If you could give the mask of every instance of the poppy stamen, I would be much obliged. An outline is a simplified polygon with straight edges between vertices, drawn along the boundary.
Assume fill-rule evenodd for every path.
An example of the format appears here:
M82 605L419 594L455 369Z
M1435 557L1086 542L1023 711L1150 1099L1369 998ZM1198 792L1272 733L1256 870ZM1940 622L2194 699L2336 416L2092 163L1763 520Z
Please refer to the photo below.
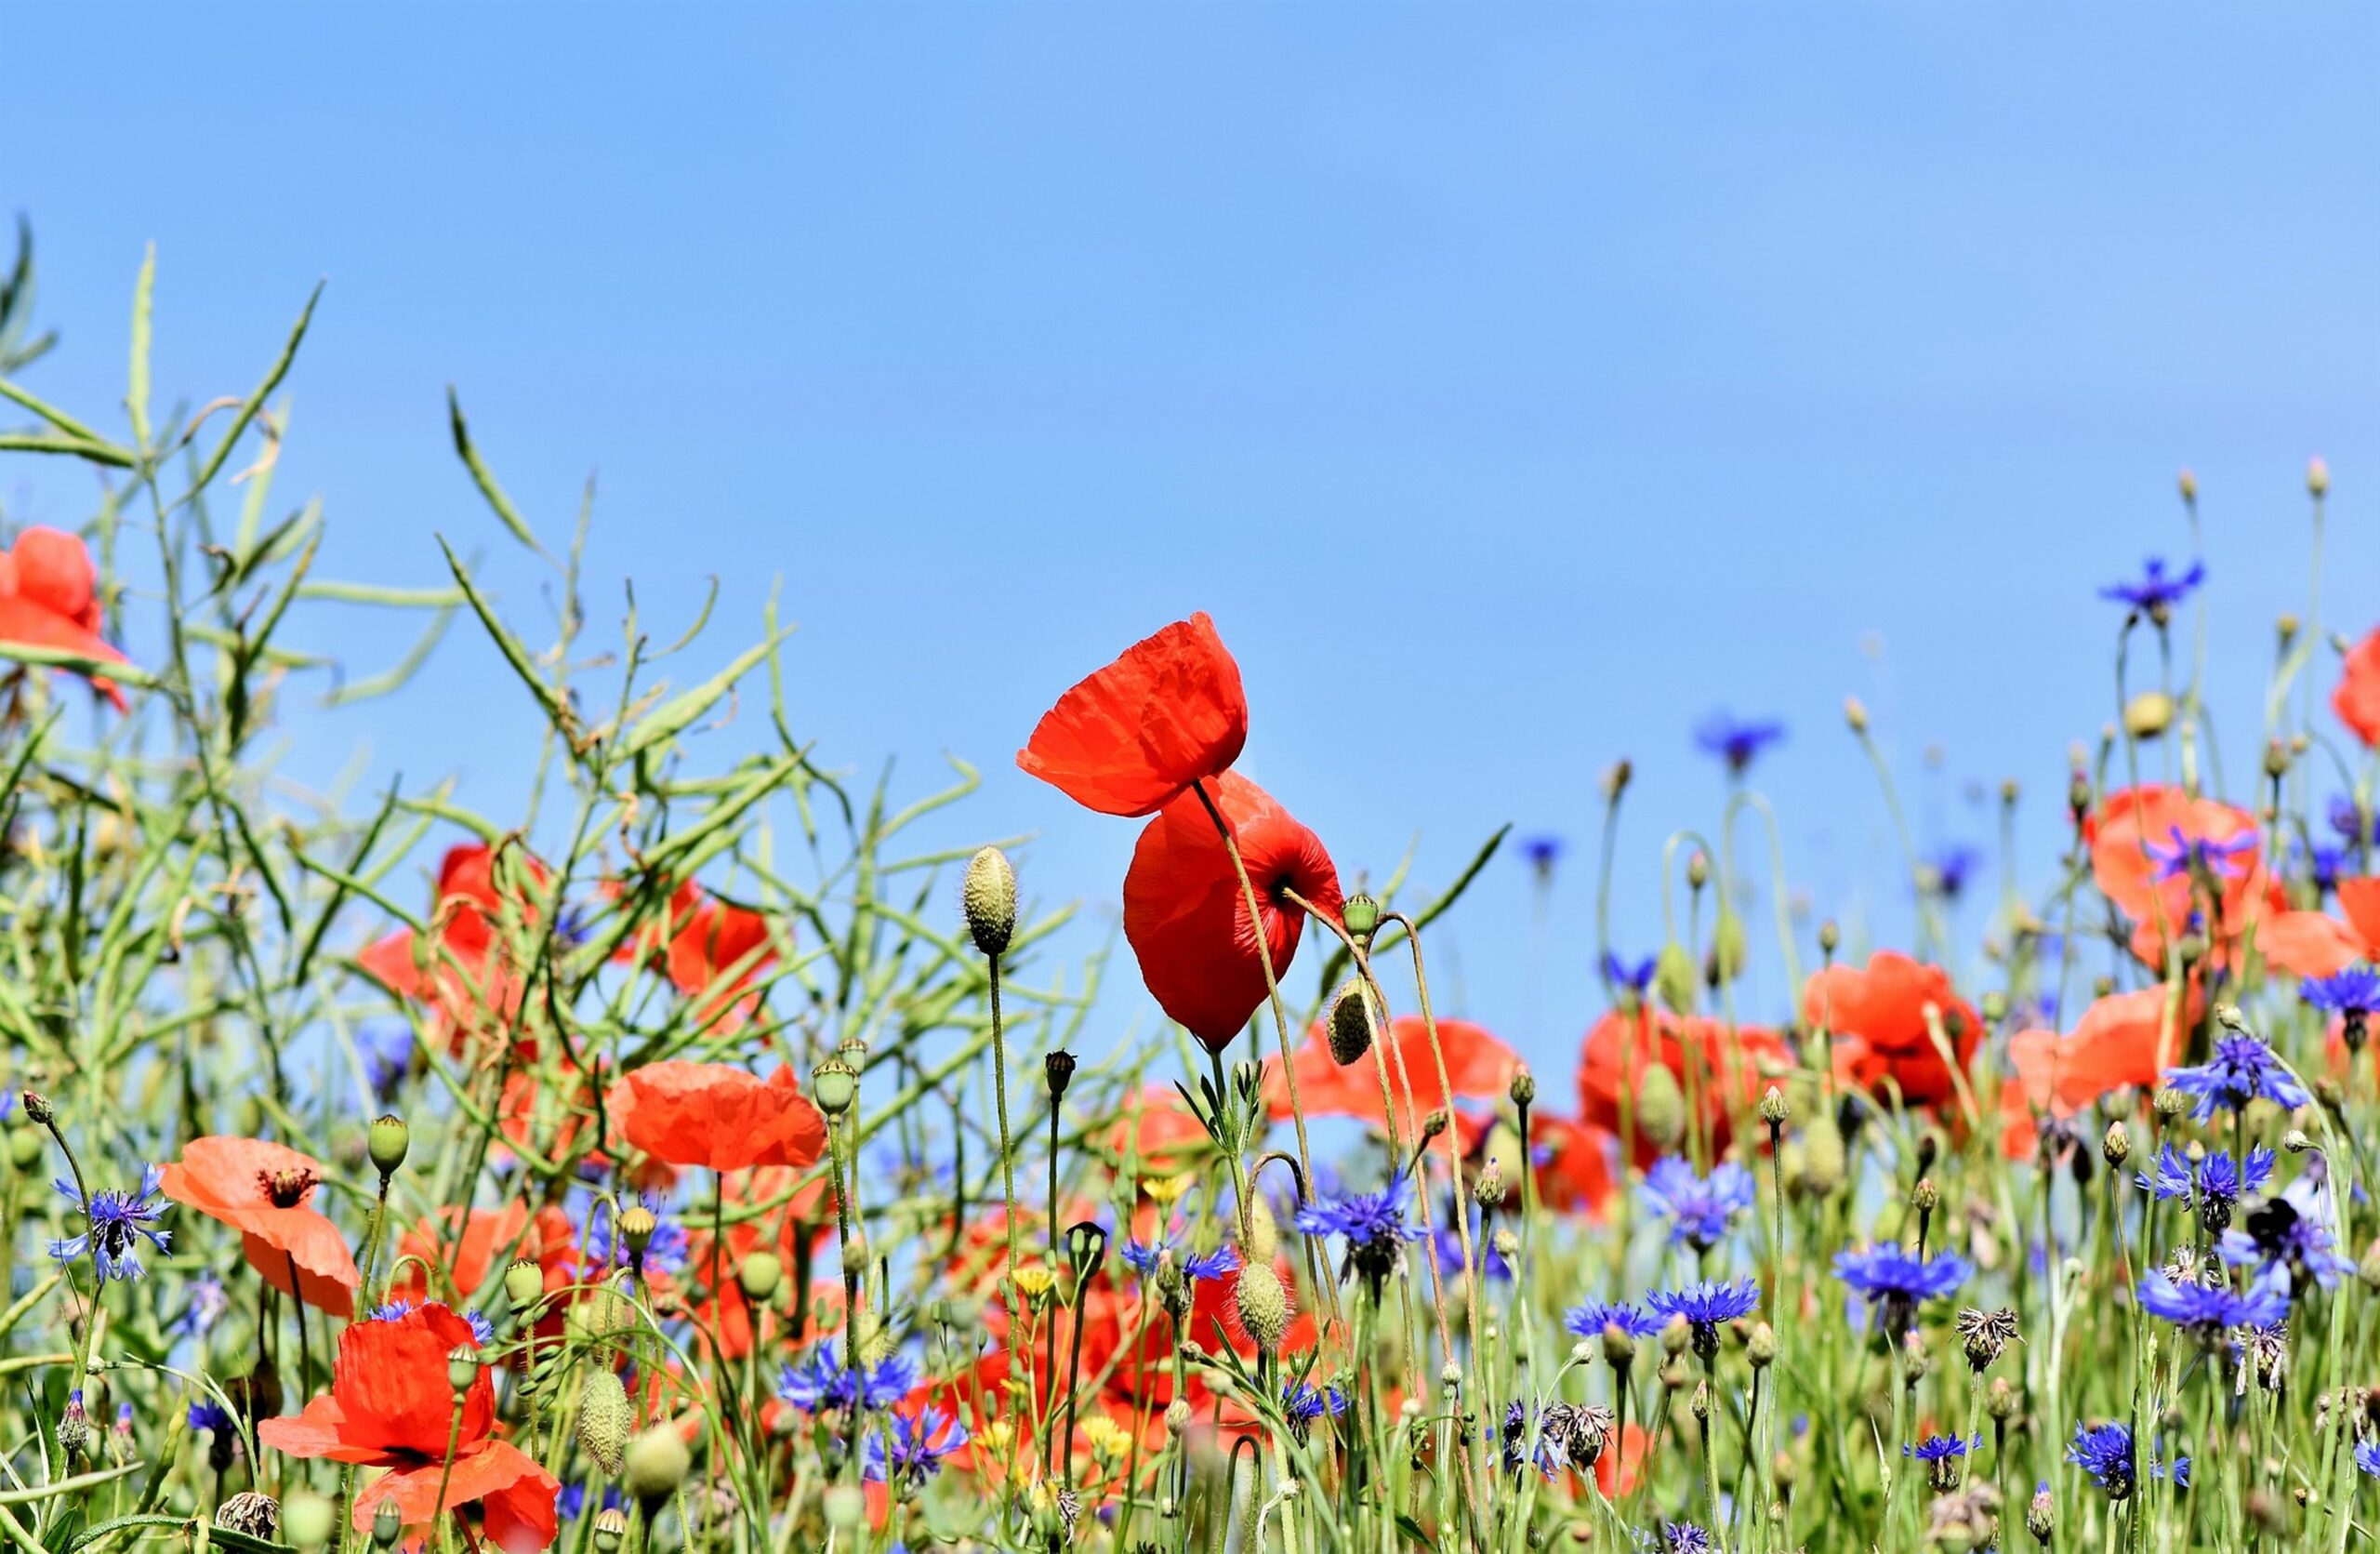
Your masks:
M275 1208L289 1209L300 1206L319 1179L311 1169L286 1169L278 1171L258 1173L258 1186Z

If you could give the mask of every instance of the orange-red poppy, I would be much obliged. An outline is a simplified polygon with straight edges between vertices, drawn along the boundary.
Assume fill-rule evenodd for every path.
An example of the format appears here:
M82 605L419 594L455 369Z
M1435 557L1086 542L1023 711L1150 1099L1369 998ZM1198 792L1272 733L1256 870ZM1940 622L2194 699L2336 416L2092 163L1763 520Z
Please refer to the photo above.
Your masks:
M2018 1031L2009 1041L2009 1058L2014 1076L2003 1081L2001 1096L2003 1153L2016 1160L2033 1153L2037 1138L2036 1116L2070 1119L2120 1087L2153 1088L2163 1069L2178 1062L2189 1031L2202 1012L2204 999L2193 984L2169 1018L2167 989L2158 985L2096 999L2069 1034L2036 1028Z
M2342 675L2333 694L2333 707L2343 723L2368 746L2380 746L2380 628L2374 628L2349 651L2345 659Z
M2264 922L2257 932L2256 948L2271 963L2302 977L2327 977L2360 961L2380 963L2380 876L2338 881L2335 891L2343 921L2316 910L2281 911Z
M2218 958L2273 905L2274 884L2263 865L2259 826L2249 812L2166 785L2149 784L2110 793L2083 825L2096 883L2135 923L2131 948L2145 963L2162 967L2168 939L2196 929L2205 934Z
M517 884L499 891L496 850L484 843L456 845L441 860L431 920L434 936L426 952L414 930L401 930L374 942L356 957L360 967L399 997L436 1004L448 1026L457 1034L483 1030L495 1020L509 1021L518 1009L522 988L500 937L498 923L509 906L524 922L536 921L536 906ZM522 853L520 862L531 885L541 887L549 876L541 861Z
M279 1143L226 1136L212 1136L191 1140L179 1161L165 1165L159 1181L162 1191L174 1201L241 1230L246 1261L273 1287L333 1315L349 1316L362 1279L343 1233L309 1202L324 1173L320 1162Z
M1965 1072L1983 1036L1983 1023L1975 1009L1957 995L1942 967L1921 963L1897 951L1884 950L1872 954L1864 969L1843 965L1829 966L1810 978L1803 1000L1805 1019L1831 1031L1835 1077L1871 1094L1881 1093L1887 1080L1908 1106L1939 1105L1956 1095L1952 1070L1932 1035L1927 1017L1929 1007L1951 1047L1959 1071Z
M1161 1008L1212 1051L1222 1052L1267 998L1264 973L1243 888L1215 824L1196 794L1175 798L1143 831L1124 883L1124 926L1147 986ZM1274 976L1284 976L1300 941L1305 913L1288 899L1291 890L1335 920L1342 903L1336 868L1316 835L1293 818L1256 784L1228 772L1212 783L1211 796L1236 839L1257 898Z
M1719 1150L1726 1148L1737 1114L1748 1114L1765 1090L1792 1067L1792 1051L1775 1030L1756 1026L1729 1026L1722 1020L1701 1016L1686 1016L1641 1003L1632 1011L1611 1010L1591 1029L1582 1042L1578 1079L1582 1121L1615 1135L1620 1130L1622 1096L1635 1096L1652 1061L1668 1069L1685 1096L1700 1097L1699 1115L1690 1119ZM1666 1151L1639 1130L1634 1139L1633 1164L1647 1165Z
M468 1300L491 1282L491 1276L501 1271L497 1261L527 1260L538 1264L548 1294L570 1285L577 1270L575 1230L568 1215L559 1205L542 1205L533 1214L526 1203L516 1199L500 1207L468 1211L449 1206L404 1233L398 1247L405 1271L391 1292L419 1301L430 1293L422 1264L445 1270L456 1299Z
M736 1066L674 1060L650 1064L630 1073L611 1094L611 1115L630 1145L669 1163L727 1171L760 1166L809 1166L822 1155L826 1141L826 1120L800 1091L792 1069L781 1067L765 1082Z
M96 570L82 538L52 528L34 526L20 533L11 551L0 551L0 640L109 662L128 662L126 655L99 635L104 622L96 590ZM90 684L121 712L127 705L121 690L112 681L94 676Z
M1387 1060L1388 1093L1395 1098L1402 1138L1417 1140L1421 1122L1433 1110L1452 1108L1457 1098L1491 1099L1504 1096L1521 1063L1518 1053L1483 1027L1464 1019L1437 1019L1438 1051L1431 1046L1428 1023L1415 1014L1396 1017L1356 1062L1342 1067L1329 1051L1327 1027L1318 1021L1295 1055L1293 1069L1300 1104L1310 1116L1350 1116L1384 1128L1388 1118L1382 1087L1382 1048L1393 1043L1395 1051ZM1289 1094L1279 1057L1264 1059L1263 1092L1274 1119L1290 1116ZM1447 1085L1440 1086L1437 1058L1443 1055Z
M1156 813L1200 780L1217 778L1232 765L1246 741L1248 713L1237 666L1221 642L1209 617L1201 611L1135 644L1112 663L1076 684L1040 719L1016 764L1094 811L1135 817Z
M286 1454L390 1469L355 1495L353 1527L368 1532L382 1503L393 1503L406 1530L430 1530L442 1512L477 1505L485 1538L509 1554L532 1554L554 1542L559 1482L526 1454L494 1436L495 1395L486 1369L481 1366L463 1394L459 1411L449 1375L449 1352L477 1347L469 1323L445 1306L416 1306L398 1318L354 1322L341 1333L331 1391L311 1401L299 1415L259 1421L258 1441Z

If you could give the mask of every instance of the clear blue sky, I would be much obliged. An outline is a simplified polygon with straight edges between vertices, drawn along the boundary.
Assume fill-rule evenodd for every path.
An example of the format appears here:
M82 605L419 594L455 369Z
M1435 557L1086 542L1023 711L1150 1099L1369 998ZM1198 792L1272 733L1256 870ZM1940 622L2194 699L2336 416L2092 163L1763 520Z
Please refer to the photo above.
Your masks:
M2330 596L2359 631L2379 618L2380 13L2367 7L1807 6L1006 7L111 7L0 8L0 196L36 223L46 317L66 339L32 384L119 426L126 305L143 244L158 244L158 392L197 401L250 385L318 276L331 283L293 387L296 425L276 498L324 497L329 576L437 583L436 530L480 548L510 608L542 619L538 573L487 519L445 445L443 391L455 382L504 482L549 536L598 473L596 577L632 575L651 618L682 621L715 571L724 592L705 670L750 635L773 577L802 628L791 649L798 718L831 757L926 787L945 749L985 768L968 834L1032 830L1027 884L1111 915L1134 828L1080 812L1009 764L1035 717L1062 686L1157 623L1205 607L1242 659L1255 714L1245 766L1376 879L1418 833L1421 879L1439 883L1502 820L1575 842L1540 925L1524 866L1502 861L1442 939L1446 977L1464 1005L1555 1063L1593 1013L1587 858L1603 766L1635 758L1619 910L1626 948L1653 948L1659 840L1673 826L1713 825L1724 785L1687 731L1714 703L1787 719L1792 738L1760 775L1785 814L1790 868L1821 911L1906 919L1883 812L1836 711L1845 691L1869 697L1928 840L1989 840L1965 785L2022 778L2036 857L2052 843L2066 745L2107 720L2115 612L2095 588L2188 543L2172 482L2186 463L2203 482L2223 727L2245 767L2272 616L2305 597L2305 458L2335 468ZM409 700L300 727L309 769L334 767L356 740L416 781L447 772L500 815L525 780L529 720L489 650L458 630ZM88 486L19 460L0 478L12 520L79 522ZM359 673L392 658L416 623L377 618L344 638ZM1091 1040L1106 1043L1149 1007L1127 973Z

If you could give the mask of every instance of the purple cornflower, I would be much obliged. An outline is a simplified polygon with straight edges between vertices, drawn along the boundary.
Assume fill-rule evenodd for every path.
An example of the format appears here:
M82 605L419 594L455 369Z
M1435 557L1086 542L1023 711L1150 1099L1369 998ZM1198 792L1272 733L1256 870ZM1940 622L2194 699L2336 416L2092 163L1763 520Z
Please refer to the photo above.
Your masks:
M932 1405L924 1405L913 1415L895 1412L889 1416L889 1429L869 1433L863 1450L863 1472L867 1481L919 1487L940 1473L944 1458L969 1442L971 1437L963 1424L955 1416Z
M2145 559L2143 576L2139 580L2113 584L2099 590L2101 599L2126 604L2162 624L2169 617L2172 607L2181 602L2205 579L2202 562L2193 561L2186 572L2168 577L2164 559L2152 555Z
M2177 1326L2211 1335L2243 1326L2268 1326L2286 1317L2289 1306L2286 1276L2259 1277L2243 1295L2227 1285L2213 1287L2196 1282L2176 1285L2162 1270L2152 1270L2143 1278L2136 1295L2143 1309Z
M1832 1263L1836 1276L1866 1297L1884 1320L1887 1333L1897 1338L1912 1325L1917 1308L1926 1301L1951 1294L1972 1274L1972 1266L1959 1254L1945 1252L1929 1258L1920 1258L1893 1244L1839 1253Z
M1184 1278L1192 1282L1219 1279L1239 1268L1242 1261L1236 1249L1225 1243L1206 1254L1184 1253L1175 1237L1149 1244L1128 1241L1121 1251L1122 1260L1144 1276L1154 1275L1165 1252L1174 1252L1176 1267Z
M1724 1239L1734 1218L1754 1206L1757 1189L1750 1171L1731 1161L1715 1165L1708 1178L1699 1175L1685 1157L1671 1155L1657 1162L1646 1174L1642 1189L1655 1213L1670 1222L1672 1242L1691 1245L1699 1252L1707 1251Z
M896 1352L873 1365L845 1365L838 1361L833 1341L822 1341L806 1360L783 1366L777 1393L783 1401L807 1413L884 1409L906 1396L918 1381L918 1365L906 1352Z
M2334 831L2343 840L2351 844L2380 845L2380 808L2367 813L2352 798L2343 795L2333 798L2328 808L2328 821Z
M2172 846L2143 840L2144 852L2158 865L2157 877L2161 880L2193 877L2202 873L2209 878L2234 879L2242 877L2245 870L2237 861L2241 856L2254 852L2259 841L2254 830L2244 830L2228 839L2187 836L2179 826L2169 827Z
M1723 709L1711 713L1694 729L1694 741L1701 750L1723 761L1731 774L1742 774L1766 748L1782 741L1787 731L1781 723L1772 720L1739 721Z
M415 1309L418 1303L409 1298L402 1297L377 1307L369 1312L366 1320L379 1322L398 1321ZM491 1321L477 1309L468 1309L460 1312L473 1333L475 1340L483 1347L493 1343L495 1335Z
M162 1168L153 1164L146 1166L137 1193L100 1189L86 1201L74 1185L62 1179L54 1182L55 1189L85 1215L88 1226L85 1234L51 1242L46 1250L53 1259L66 1264L90 1252L99 1281L139 1279L144 1272L138 1255L139 1241L146 1240L160 1253L169 1251L170 1232L152 1228L168 1205L153 1202L162 1178Z
M1663 1521L1661 1533L1664 1554L1708 1554L1712 1547L1709 1533L1696 1523Z
M2366 1441L2356 1446L2353 1455L2357 1466L2367 1475L2380 1477L2380 1441Z
M1657 959L1651 956L1633 963L1626 961L1613 951L1606 950L1601 957L1601 970L1604 977L1617 989L1624 989L1642 996L1649 988L1657 972Z
M1689 1323L1695 1352L1708 1362L1718 1351L1718 1324L1749 1315L1759 1304L1758 1285L1748 1279L1736 1282L1699 1282L1674 1291L1653 1293L1646 1297L1646 1304L1666 1322L1682 1317Z
M1937 848L1924 862L1932 889L1947 900L1955 901L1961 897L1972 875L1985 863L1985 856L1979 848L1964 843L1949 843Z
M2251 1035L2230 1034L2217 1039L2215 1058L2206 1064L2171 1069L2165 1073L2164 1082L2198 1098L2193 1116L2202 1122L2220 1109L2240 1110L2256 1097L2268 1098L2286 1110L2308 1104L2311 1097L2264 1042Z
M202 1273L193 1277L186 1286L186 1306L165 1328L167 1335L178 1338L203 1338L230 1308L230 1298L220 1280L210 1273Z
M231 1430L236 1428L231 1415L222 1403L211 1398L205 1398L190 1403L187 1412L187 1421L190 1430L218 1432Z
M2112 1422L2094 1428L2079 1422L2065 1459L2082 1468L2113 1500L2129 1498L2136 1485L2137 1473L2134 1437L2129 1427L2122 1422ZM2175 1483L2187 1489L2189 1480L2189 1458L2177 1457L2171 1471ZM2152 1459L2149 1466L2152 1476L2163 1476L2166 1470Z
M1550 834L1539 834L1522 840L1521 850L1523 857L1541 878L1549 876L1566 846L1559 837Z
M2367 1016L2380 1008L2380 969L2359 963L2324 977L2305 979L2301 984L2301 998L2308 1003L2328 1013L2349 1018Z
M1281 1395L1281 1405L1285 1419L1292 1434L1302 1444L1306 1441L1315 1423L1326 1415L1335 1417L1343 1414L1348 1406L1347 1398L1335 1386L1326 1386L1318 1388L1304 1381L1292 1379L1284 1385Z
M1404 1242L1421 1239L1425 1232L1406 1218L1406 1178L1401 1173L1377 1192L1349 1194L1301 1204L1293 1217L1297 1229L1310 1235L1341 1236L1347 1245L1343 1270L1357 1271L1375 1291L1395 1267Z
M414 1056L415 1040L410 1026L395 1022L382 1022L365 1026L357 1034L357 1048L366 1082L376 1101L388 1102L408 1072Z
M1980 1434L1971 1441L1953 1436L1931 1435L1916 1445L1903 1445L1904 1455L1917 1460L1930 1462L1964 1455L1980 1447Z
M1582 1339L1599 1339L1607 1328L1616 1328L1632 1338L1642 1339L1657 1335L1664 1324L1664 1319L1648 1314L1628 1304L1592 1301L1569 1309L1565 1315L1565 1327L1569 1333Z

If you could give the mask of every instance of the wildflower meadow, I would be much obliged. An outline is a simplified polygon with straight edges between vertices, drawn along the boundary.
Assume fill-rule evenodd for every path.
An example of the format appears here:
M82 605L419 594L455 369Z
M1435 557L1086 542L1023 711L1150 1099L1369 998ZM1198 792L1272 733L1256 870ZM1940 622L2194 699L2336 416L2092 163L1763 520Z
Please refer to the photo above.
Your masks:
M9 523L0 564L0 1115L5 1540L23 1554L126 1554L136 1548L622 1554L1250 1553L2338 1550L2370 1547L2380 1507L2380 1056L2366 1052L2380 995L2380 601L2320 564L2328 468L2307 470L2302 525L2258 542L2308 547L2312 589L2273 629L2261 705L2209 707L2202 609L2222 581L2178 541L2127 578L2064 578L2106 600L2107 724L2057 791L1996 799L2062 837L2054 870L1905 845L1884 889L1915 904L1905 939L1859 944L1811 910L1761 780L1783 726L1721 716L1691 735L1728 778L1722 813L1635 815L1626 761L1601 776L1596 938L1554 947L1597 974L1571 1064L1541 1067L1452 1008L1436 944L1485 869L1551 865L1554 845L1491 839L1443 889L1355 879L1242 756L1251 684L1315 667L1238 659L1205 613L1076 645L1082 678L1038 688L1014 759L1131 846L1115 950L1083 955L964 764L940 790L900 791L787 696L793 595L758 619L652 623L562 536L529 520L456 401L453 450L486 510L469 543L519 547L549 568L550 611L514 610L446 548L436 590L320 576L321 508L274 492L284 379L308 345L310 300L255 379L167 404L149 381L154 257L139 271L121 405L54 405L26 385L46 351L25 243L0 304L1 466L79 467L92 499L76 527ZM339 799L289 779L284 714L300 674L337 663L343 610L418 614L416 650L328 680L341 705L397 697L445 630L483 635L512 715L541 731L526 807L491 815L435 775ZM1900 820L1890 770L1856 700L1833 735L1873 754L1878 785L1838 803ZM1658 878L1614 867L1620 817L1669 837ZM1612 900L1660 901L1662 943L1610 943ZM731 759L689 735L730 719L753 738ZM2172 534L2196 540L2197 487L2185 472ZM979 845L918 840L957 815Z

